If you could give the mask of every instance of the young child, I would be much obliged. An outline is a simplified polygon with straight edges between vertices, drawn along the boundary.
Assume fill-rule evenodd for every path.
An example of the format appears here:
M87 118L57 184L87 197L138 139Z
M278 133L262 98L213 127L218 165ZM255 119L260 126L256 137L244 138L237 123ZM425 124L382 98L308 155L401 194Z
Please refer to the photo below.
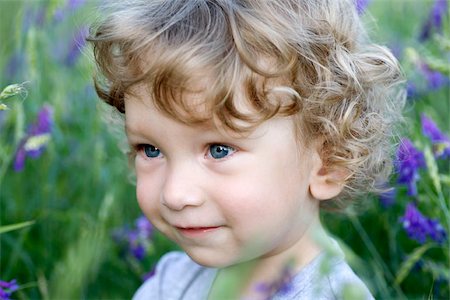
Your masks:
M185 251L168 253L158 262L155 275L146 281L136 293L133 299L214 299L231 297L231 288L236 287L233 299L339 299L350 286L363 299L373 298L367 288L345 262L343 255L330 256L327 248L339 253L337 243L324 231L319 218L320 209L342 209L368 192L376 192L390 173L390 145L393 125L399 121L404 98L400 83L402 79L397 61L388 50L369 41L362 26L353 3L347 0L129 0L112 4L102 10L106 16L94 27L91 37L99 72L95 82L98 95L124 115L126 132L135 162L137 198L142 210L156 228L179 245ZM235 285L224 284L231 279Z

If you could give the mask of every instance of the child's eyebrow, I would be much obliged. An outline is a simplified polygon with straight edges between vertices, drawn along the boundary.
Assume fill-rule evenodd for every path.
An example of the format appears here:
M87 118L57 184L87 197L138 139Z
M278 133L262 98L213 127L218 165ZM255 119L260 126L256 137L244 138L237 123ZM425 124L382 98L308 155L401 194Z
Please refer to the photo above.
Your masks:
M148 130L142 130L142 127L138 125L133 125L126 123L125 124L124 129L127 136L127 137L134 136L144 136L148 135Z
M217 128L212 121L208 121L201 124L193 125L192 126L200 130L198 137L203 136L203 139L222 140L231 140L243 142L247 140L257 138L251 134L244 135L236 132L234 133L229 132L227 133L224 131ZM144 138L155 138L157 137L152 135L158 133L148 128L143 128L141 124L125 123L124 129L127 136L129 142L135 139Z
M132 126L131 126L127 123L125 123L124 128L125 132L128 133L138 133L139 131Z

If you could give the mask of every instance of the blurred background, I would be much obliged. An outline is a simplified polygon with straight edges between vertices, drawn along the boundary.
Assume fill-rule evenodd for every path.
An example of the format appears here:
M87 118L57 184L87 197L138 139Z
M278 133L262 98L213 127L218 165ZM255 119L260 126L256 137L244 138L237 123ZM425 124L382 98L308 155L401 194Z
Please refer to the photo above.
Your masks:
M117 115L98 100L92 86L92 75L95 70L90 47L85 41L89 26L96 18L95 2L87 0L59 0L39 1L1 0L0 5L0 294L0 299L129 299L141 283L150 276L154 265L162 254L177 247L158 234L141 214L136 201L131 170L125 153L124 138ZM450 94L450 25L448 0L367 0L357 1L358 9L374 40L389 47L400 61L407 79L408 104L405 113L407 120L397 142L395 174L385 186L393 189L379 197L374 195L365 199L363 215L351 209L342 214L324 213L323 218L328 228L343 245L351 265L367 284L377 299L449 299L450 277L449 255L450 189Z

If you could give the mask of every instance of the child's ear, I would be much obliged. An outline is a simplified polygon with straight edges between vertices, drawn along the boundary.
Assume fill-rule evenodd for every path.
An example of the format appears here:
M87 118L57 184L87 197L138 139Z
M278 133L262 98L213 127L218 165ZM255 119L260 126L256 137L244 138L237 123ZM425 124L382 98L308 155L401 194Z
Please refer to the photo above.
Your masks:
M350 175L349 171L342 167L328 167L324 165L322 160L318 152L314 150L313 159L313 166L310 179L309 190L311 195L314 199L321 200L327 200L337 196L343 190L345 182L348 179Z

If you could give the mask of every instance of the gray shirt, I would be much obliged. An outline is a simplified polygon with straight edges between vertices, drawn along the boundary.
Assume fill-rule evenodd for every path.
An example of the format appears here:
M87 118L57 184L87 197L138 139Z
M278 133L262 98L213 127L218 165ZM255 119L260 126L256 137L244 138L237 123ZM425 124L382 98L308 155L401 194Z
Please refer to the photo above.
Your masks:
M293 276L288 289L282 289L269 298L275 300L302 299L373 299L368 289L352 270L345 261L343 255L330 257L323 251L297 274ZM146 281L133 296L133 300L201 300L206 299L217 274L217 269L200 266L193 261L183 252L170 252L162 257L156 267L155 275Z

